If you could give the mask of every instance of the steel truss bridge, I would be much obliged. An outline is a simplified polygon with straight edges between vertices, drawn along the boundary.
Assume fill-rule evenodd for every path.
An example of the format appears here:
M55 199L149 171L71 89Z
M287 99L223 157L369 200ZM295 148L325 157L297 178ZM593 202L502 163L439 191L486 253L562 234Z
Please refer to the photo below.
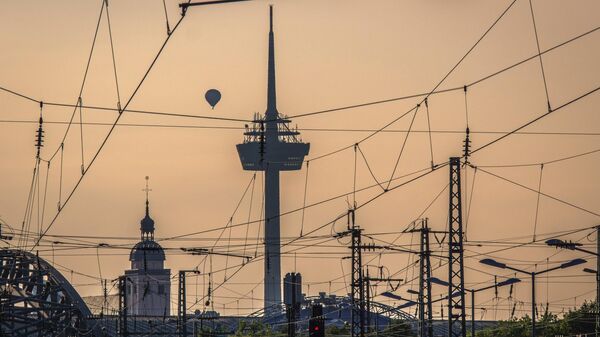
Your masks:
M81 297L66 278L48 262L35 254L20 249L0 249L0 337L7 336L16 337L33 336L42 337L57 336L61 337L82 336L99 337L113 334L102 330L100 322L92 313ZM398 308L375 302L371 302L371 306L378 314L393 318L416 322L415 317ZM258 312L254 316L261 316Z
M92 315L89 309L80 296L66 278L50 264L34 254L22 250L0 249L0 336L79 336L83 335L94 336L100 336L94 328L89 326Z

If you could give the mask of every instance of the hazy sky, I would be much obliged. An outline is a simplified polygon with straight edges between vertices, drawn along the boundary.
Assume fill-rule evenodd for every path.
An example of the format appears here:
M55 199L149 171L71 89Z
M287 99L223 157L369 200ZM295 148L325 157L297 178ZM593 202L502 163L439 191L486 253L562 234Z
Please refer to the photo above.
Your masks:
M278 105L280 113L294 115L430 91L509 5L510 1L276 0L191 8L128 108L250 120L255 112L265 112L268 5L274 4ZM234 145L242 141L243 123L125 113L103 150L48 234L84 236L86 246L106 242L126 249L62 249L45 241L39 254L56 262L82 295L99 295L99 280L70 273L69 269L112 280L129 267L128 250L137 240L144 209L144 176L151 176L151 211L158 239L225 227L253 174L242 170ZM102 1L1 1L0 7L0 85L40 100L74 104L77 100ZM469 287L507 273L478 264L482 252L520 268L543 268L582 255L556 251L540 243L502 251L513 244L533 240L537 194L482 172L469 169L465 189L472 198L467 227L466 282ZM538 133L513 135L475 154L470 161L477 166L540 163L600 149L600 95L595 93L556 112L523 130ZM472 145L474 149L546 112L547 102L538 58L469 88L467 96ZM18 232L21 228L35 159L34 136L40 106L0 90L0 217ZM600 201L600 152L543 166L542 192L592 212L586 212L541 196L537 220L538 239L549 237L548 233L580 229L599 224ZM111 0L109 8L122 104L129 98L167 35L162 1ZM528 0L519 0L439 88L451 88L468 84L538 53ZM418 104L420 97L293 119L312 148L308 160L354 143ZM376 238L390 242L416 218L449 182L446 167L422 179L388 193L358 211L357 220L367 233L387 233ZM600 32L596 31L543 56L551 108L555 108L599 86ZM345 240L330 240L322 247L309 246L320 240L306 239L282 250L301 249L283 257L283 273L295 269L303 274L304 292L332 291L345 295L350 265L340 258L348 251ZM533 0L541 51L600 26L600 2L594 1ZM466 124L464 92L457 90L428 98L434 158L436 164L461 154ZM352 191L355 153L350 149L309 163L307 204ZM115 107L117 102L107 24L103 15L82 99L85 105ZM262 259L241 268L216 294L215 309L234 313L248 313L262 306ZM540 279L538 298L556 312L594 296L594 280L578 267ZM382 132L360 145L378 181L389 180L406 132ZM167 250L167 266L174 272L203 263L202 257L181 255L178 247L210 247L222 232L218 230L177 240L159 241ZM429 166L431 159L428 132L410 132L395 177ZM78 111L64 147L62 200L80 177L81 140ZM304 233L345 213L352 198L340 198L305 210ZM303 206L306 166L302 171L282 174L282 212ZM415 275L414 256L369 253L368 259L409 280ZM227 230L214 249L226 251L229 236L232 244L243 245L248 231L247 252L256 251L258 223ZM541 165L523 167L484 169L537 190ZM59 197L59 159L51 163L43 228L55 216ZM110 128L106 125L83 125L84 161L86 167ZM249 193L242 201L232 223L260 218L261 176L257 175L251 209ZM445 230L449 200L446 190L424 214L434 229ZM46 123L42 158L48 158L59 146L67 125ZM216 285L234 272L215 272L242 262L238 259L215 258L199 267L204 272L213 271ZM282 242L300 235L302 214L298 212L282 217ZM112 123L118 114L113 111L82 109L83 122ZM44 106L45 122L69 121L73 108ZM376 183L359 154L356 176L358 188ZM218 87L223 98L213 111L204 100L204 92ZM422 105L415 118L412 130L427 131L427 112ZM566 237L594 247L595 241L589 229ZM493 291L477 297L482 306L489 308L485 318L493 318ZM171 28L180 16L177 0L166 1ZM417 235L404 234L395 243L416 249ZM527 283L516 286L516 300L530 301ZM355 195L359 205L381 191L378 187ZM410 113L388 129L407 130L413 117ZM345 227L342 221L312 234L326 236ZM204 278L197 287L191 282L190 297L203 296ZM507 300L499 300L497 318L506 317ZM447 279L445 268L438 268L433 275ZM410 283L396 291L404 296ZM35 216L30 230L39 231ZM45 182L46 168L42 167L41 182ZM242 253L242 245L230 249Z

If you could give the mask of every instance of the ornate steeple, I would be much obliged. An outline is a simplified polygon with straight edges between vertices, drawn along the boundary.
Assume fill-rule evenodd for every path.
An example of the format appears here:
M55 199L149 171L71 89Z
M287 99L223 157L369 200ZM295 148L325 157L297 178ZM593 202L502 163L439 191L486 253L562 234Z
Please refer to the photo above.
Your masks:
M145 216L140 222L141 240L154 240L154 220L150 217L149 212L149 193L152 189L149 189L149 176L146 176L146 188L141 191L146 191L146 211Z

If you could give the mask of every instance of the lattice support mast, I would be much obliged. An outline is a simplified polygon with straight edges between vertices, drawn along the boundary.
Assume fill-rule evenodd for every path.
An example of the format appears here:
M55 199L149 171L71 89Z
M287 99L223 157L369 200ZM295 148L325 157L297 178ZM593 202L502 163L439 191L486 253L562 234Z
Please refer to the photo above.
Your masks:
M449 249L448 278L449 283L448 306L449 337L466 337L465 303L464 284L463 242L462 212L461 197L460 158L456 157L451 157L449 167L450 171L449 196L449 240L448 245ZM460 295L453 296L456 292Z
M430 232L427 219L423 219L421 222L422 226L420 230L420 259L419 267L420 271L419 282L419 328L421 337L433 337L432 314L431 281L430 245L429 236Z
M128 325L127 321L128 319L127 296L127 276L120 276L118 279L118 290L119 288L118 297L118 318L119 336L124 337L128 337Z
M351 335L354 337L358 336L365 337L365 291L362 267L362 256L361 235L362 230L355 223L355 215L353 210L348 211L348 225L351 236L351 300L352 304L351 331Z

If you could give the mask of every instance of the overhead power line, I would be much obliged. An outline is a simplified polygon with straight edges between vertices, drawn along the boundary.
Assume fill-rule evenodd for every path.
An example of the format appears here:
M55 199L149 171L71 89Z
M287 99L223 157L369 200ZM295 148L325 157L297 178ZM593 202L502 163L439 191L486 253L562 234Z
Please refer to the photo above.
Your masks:
M456 87L430 91L432 92L414 94L379 100L333 108L297 114L289 116L287 118L298 118L329 113L339 111L352 109L417 98L425 96L463 90L465 86L458 86ZM555 50L600 30L600 26L580 34L545 50L499 70L466 84L467 88L481 83L539 57L540 56ZM186 114L161 111L156 111L133 109L122 109L119 111L141 114L198 119L202 119L243 122L252 122L246 119L226 118L211 116ZM39 104L41 100L9 88L0 85L0 90L32 102ZM118 108L99 106L82 105L83 109L106 111L110 111L119 112ZM74 108L78 105L58 102L46 101L43 103L49 106L66 107L70 107Z
M160 128L208 129L209 130L224 130L233 131L246 130L243 126L196 125L185 124L148 123L119 123L117 127L137 127ZM513 133L516 135L542 136L600 136L600 132L570 131L522 131ZM305 132L319 132L342 133L372 133L377 129L363 128L325 128L297 128L298 131ZM452 134L464 134L464 130L437 129L425 130L414 129L410 131L411 133ZM0 119L0 123L13 124L37 124L38 120L10 119ZM478 131L470 131L471 134L506 134L509 130L480 130ZM105 122L84 122L83 125L90 126L111 126L113 123ZM380 131L382 133L406 133L409 129L388 129ZM44 120L44 124L55 124L59 125L68 124L68 121L52 121Z
M68 204L75 192L78 188L89 170L103 149L123 114L119 113L97 150L91 159L88 165L84 170L71 191L47 227L43 230L35 244L30 248L33 250L46 233L49 231L58 218L64 208L64 206ZM136 87L123 107L123 109L126 109L132 101L145 81L148 75L156 63L173 34L169 34L166 38ZM183 20L185 16L181 16L177 23L175 25L172 32L175 32Z

